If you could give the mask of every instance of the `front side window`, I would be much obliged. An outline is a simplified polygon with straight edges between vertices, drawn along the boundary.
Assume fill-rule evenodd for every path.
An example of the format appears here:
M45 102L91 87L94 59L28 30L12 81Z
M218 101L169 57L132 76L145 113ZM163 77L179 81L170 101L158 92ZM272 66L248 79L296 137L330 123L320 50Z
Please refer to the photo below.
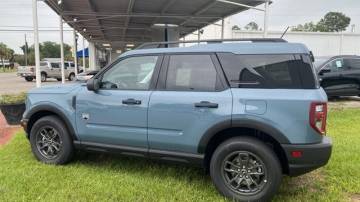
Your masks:
M326 65L325 66L324 68L327 69L329 69L331 73L332 72L336 72L341 71L344 69L344 62L342 58L337 59L333 60Z
M152 77L158 58L158 56L142 56L138 57L133 57L122 60L113 66L109 70L105 72L101 80L100 88L104 89L137 90L145 90L149 89L150 84Z
M167 90L190 91L214 91L218 89L220 84L215 67L211 59L211 55L171 55L169 61L168 70L165 87Z

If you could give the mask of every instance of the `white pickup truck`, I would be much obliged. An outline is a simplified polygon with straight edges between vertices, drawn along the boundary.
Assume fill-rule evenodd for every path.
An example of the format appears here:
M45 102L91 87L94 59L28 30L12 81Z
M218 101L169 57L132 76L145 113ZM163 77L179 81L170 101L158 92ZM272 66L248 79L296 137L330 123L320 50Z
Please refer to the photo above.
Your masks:
M54 78L58 80L59 81L61 81L61 62L59 61L41 61L40 63L41 79L42 82L45 82L47 78ZM34 78L35 80L35 66L19 66L18 68L17 75L25 78L26 81L33 81ZM75 66L73 62L69 61L65 61L64 65L65 74L65 78L66 78L70 81L76 80L75 79Z

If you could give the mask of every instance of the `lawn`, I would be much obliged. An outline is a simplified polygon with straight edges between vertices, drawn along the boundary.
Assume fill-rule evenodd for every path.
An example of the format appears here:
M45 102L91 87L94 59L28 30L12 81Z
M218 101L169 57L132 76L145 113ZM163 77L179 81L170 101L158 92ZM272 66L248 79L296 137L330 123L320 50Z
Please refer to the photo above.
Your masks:
M36 200L45 201L227 201L219 195L212 184L209 176L205 175L201 169L182 166L157 163L143 159L119 157L117 156L81 153L77 155L73 162L66 166L59 166L45 165L36 161L30 151L29 145L22 132L19 132L10 143L0 149L0 201L32 201ZM303 176L294 178L285 177L280 190L273 201L359 201L360 195L360 109L337 109L330 112L328 122L328 132L333 139L334 143L333 155L328 165L322 168Z
M0 73L10 73L18 71L17 70L17 68L11 68L5 67L4 69L1 65L0 69Z

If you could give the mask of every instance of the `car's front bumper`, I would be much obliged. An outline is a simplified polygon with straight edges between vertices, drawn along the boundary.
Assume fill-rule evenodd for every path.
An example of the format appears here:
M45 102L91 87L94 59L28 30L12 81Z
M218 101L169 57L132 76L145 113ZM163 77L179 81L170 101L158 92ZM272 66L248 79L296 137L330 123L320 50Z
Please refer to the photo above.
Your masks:
M291 176L297 176L309 172L327 164L328 161L331 155L332 149L332 143L331 138L327 137L323 137L321 143L311 144L283 144L282 146L284 149L288 160L288 164L289 168L288 173Z
M32 73L17 73L17 76L26 77L33 77L36 76Z

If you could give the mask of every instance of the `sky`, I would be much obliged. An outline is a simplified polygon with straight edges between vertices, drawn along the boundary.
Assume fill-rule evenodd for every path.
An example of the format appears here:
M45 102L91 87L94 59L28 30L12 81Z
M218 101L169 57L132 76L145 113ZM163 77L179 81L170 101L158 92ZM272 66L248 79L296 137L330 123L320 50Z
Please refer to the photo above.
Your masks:
M287 26L293 26L311 21L316 22L320 20L327 12L332 11L342 12L351 18L350 25L355 24L357 33L360 33L360 0L271 0L274 2L270 5L269 14L269 30L285 30ZM24 34L27 35L28 44L33 44L33 36L32 31L11 32L4 30L19 29L32 29L33 22L32 19L32 0L0 0L0 42L7 44L10 48L14 49L16 53L23 54L20 48L24 43ZM59 29L59 16L55 13L44 3L39 0L38 5L39 27L45 29ZM254 21L262 27L263 23L263 12L255 10L250 10L237 14L232 18L241 28L251 21ZM60 42L59 32L42 31L39 35L40 42L47 41L53 41ZM66 31L64 34L64 42L72 45L73 35L71 31ZM66 24L63 29L67 30L71 30ZM259 7L263 8L263 4Z

